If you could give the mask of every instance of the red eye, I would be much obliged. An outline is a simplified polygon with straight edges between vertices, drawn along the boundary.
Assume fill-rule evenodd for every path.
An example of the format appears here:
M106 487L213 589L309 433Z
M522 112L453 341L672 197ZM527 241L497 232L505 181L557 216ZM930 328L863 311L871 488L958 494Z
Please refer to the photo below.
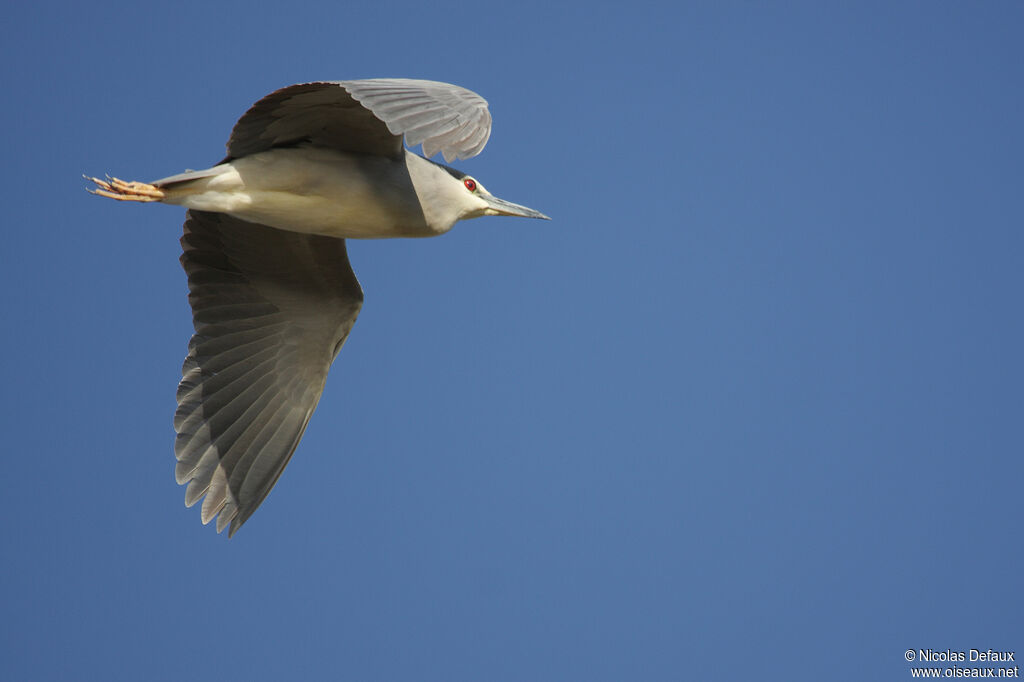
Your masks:
M464 179L464 184L467 189L472 192L476 190L477 186L474 180L470 178Z

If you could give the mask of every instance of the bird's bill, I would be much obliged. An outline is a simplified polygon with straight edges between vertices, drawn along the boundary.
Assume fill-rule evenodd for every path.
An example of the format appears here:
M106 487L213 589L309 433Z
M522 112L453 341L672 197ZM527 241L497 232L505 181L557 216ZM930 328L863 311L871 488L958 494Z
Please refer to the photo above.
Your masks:
M488 204L488 208L485 211L485 215L497 215L514 216L532 218L550 220L550 218L541 212L497 198L492 195L483 197Z

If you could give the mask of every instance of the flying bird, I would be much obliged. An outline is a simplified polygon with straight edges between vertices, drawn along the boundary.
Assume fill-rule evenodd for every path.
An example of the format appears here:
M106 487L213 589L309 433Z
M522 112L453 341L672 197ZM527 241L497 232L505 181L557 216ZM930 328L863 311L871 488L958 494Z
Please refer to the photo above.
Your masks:
M186 485L185 504L190 507L202 498L201 518L204 525L216 517L218 533L230 524L230 538L264 501L293 454L321 395L329 368L343 345L361 308L364 295L347 258L345 238L431 237L448 232L456 222L489 214L547 219L542 213L492 196L476 178L429 159L440 151L446 162L477 156L490 136L491 120L486 101L474 92L446 83L406 79L372 79L294 84L271 93L254 104L233 126L224 160L211 168L186 172L149 183L93 178L94 194L122 201L156 202L186 207L181 262L187 275L194 328L177 393L175 428L176 481ZM424 157L405 147L423 144Z

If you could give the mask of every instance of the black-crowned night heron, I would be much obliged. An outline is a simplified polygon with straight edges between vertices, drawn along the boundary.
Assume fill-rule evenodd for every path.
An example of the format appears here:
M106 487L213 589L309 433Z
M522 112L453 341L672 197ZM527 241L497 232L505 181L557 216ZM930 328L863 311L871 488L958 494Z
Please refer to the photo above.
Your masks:
M230 523L230 537L266 498L290 459L320 398L329 367L350 332L364 296L347 258L345 238L429 237L446 233L457 221L488 215L548 218L539 212L494 197L475 178L408 151L403 144L422 145L427 158L441 151L446 161L478 155L489 138L491 121L485 100L473 92L445 83L403 79L303 83L280 89L257 102L237 121L227 144L227 156L219 165L147 183L95 179L95 194L123 201L159 202L187 207L181 261L187 274L195 328L177 394L175 455L177 483L188 483L185 500L189 507L205 496L200 512L204 525L216 516L218 533Z

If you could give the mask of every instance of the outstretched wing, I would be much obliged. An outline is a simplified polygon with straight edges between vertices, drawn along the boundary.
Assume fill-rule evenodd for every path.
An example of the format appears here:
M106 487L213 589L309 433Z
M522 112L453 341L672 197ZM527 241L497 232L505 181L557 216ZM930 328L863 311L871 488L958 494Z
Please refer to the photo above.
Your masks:
M305 83L285 87L264 97L239 119L228 142L228 159L265 151L273 147L304 142L348 152L385 155L396 158L402 154L402 136L410 147L421 143L428 158L440 151L447 162L473 157L483 149L490 135L491 120L486 101L475 93L454 85L432 81L407 79L370 79L364 80Z
M182 265L187 273L195 328L177 395L176 428L176 478L179 484L188 483L185 502L189 507L204 496L202 518L204 525L216 515L218 533L230 522L229 536L236 532L267 496L291 457L320 398L330 364L348 336L363 302L362 290L349 264L344 240L279 230L222 214L190 210L184 225Z

